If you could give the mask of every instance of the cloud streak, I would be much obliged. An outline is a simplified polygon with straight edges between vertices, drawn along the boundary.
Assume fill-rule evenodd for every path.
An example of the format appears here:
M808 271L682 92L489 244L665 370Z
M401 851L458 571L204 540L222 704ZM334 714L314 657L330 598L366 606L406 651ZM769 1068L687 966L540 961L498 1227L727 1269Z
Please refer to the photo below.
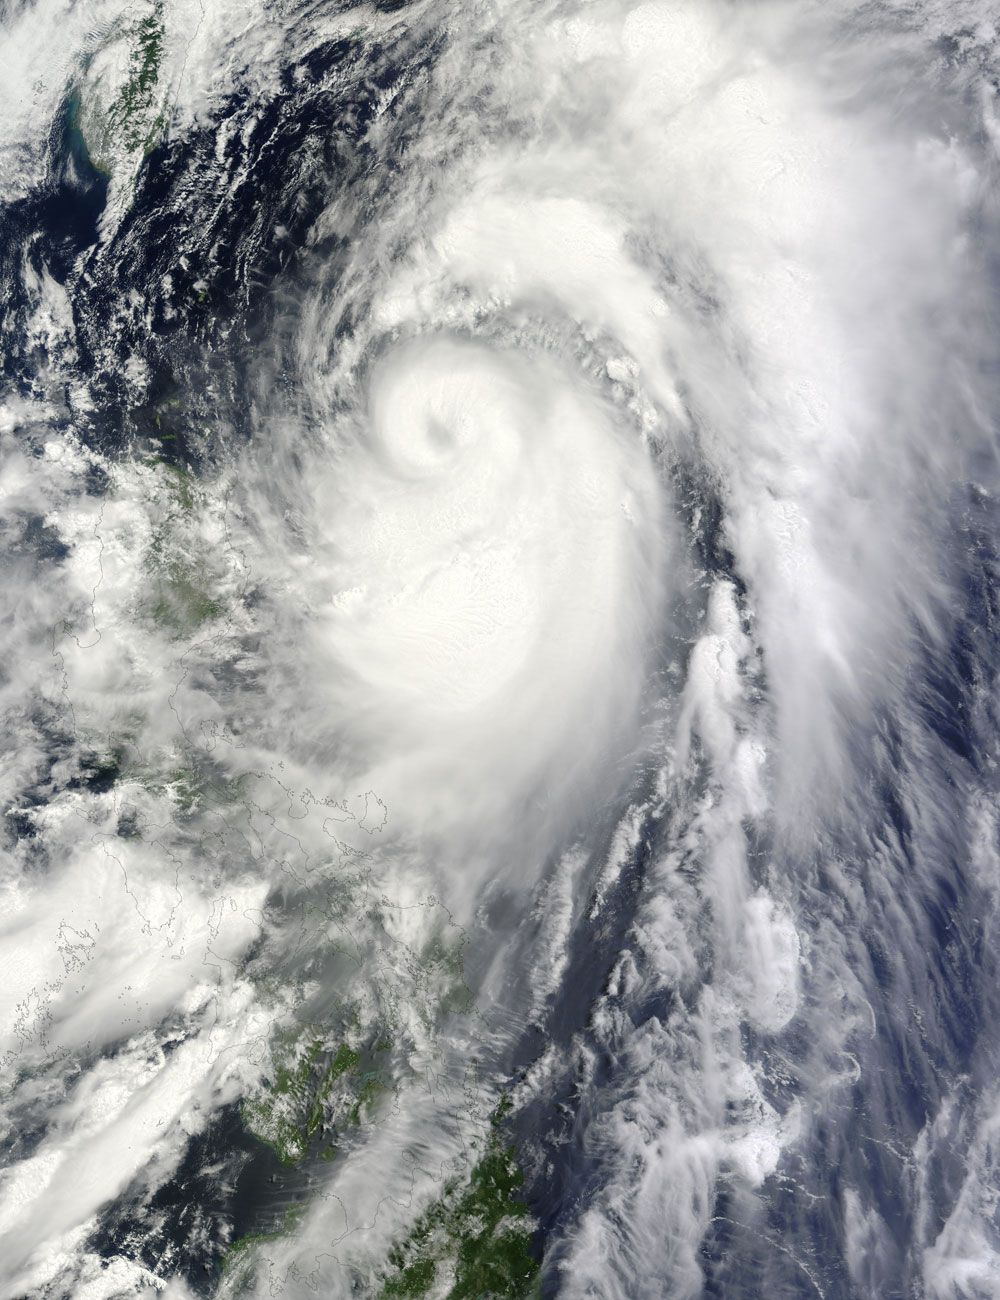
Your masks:
M175 98L164 183L175 215L188 202L183 254L116 315L100 352L137 411L152 410L157 332L185 314L177 284L206 285L226 254L220 234L195 275L198 233L271 166L259 135L275 100L330 96L357 129L328 176L288 152L307 224L297 245L261 204L235 263L284 247L259 319L234 307L201 364L214 417L189 393L200 472L172 463L160 422L118 456L92 446L98 379L80 370L94 326L80 305L135 235L121 207L62 287L28 252L17 283L35 387L2 406L6 624L4 704L13 753L2 774L11 827L0 948L10 1164L0 1185L4 1293L115 1295L202 1285L177 1245L101 1258L105 1215L139 1214L248 1096L273 1107L274 1082L326 1058L365 1061L374 1090L323 1103L337 1158L309 1159L318 1192L257 1254L257 1292L377 1294L392 1245L472 1162L500 1090L516 1080L514 1126L540 1223L545 1294L636 1299L757 1285L881 1296L893 1277L938 1296L973 1296L997 1270L983 1193L992 1175L993 1102L969 1083L996 1053L987 959L996 885L991 767L996 649L986 636L995 485L996 33L975 5L504 3L447 14L434 4L275 23L254 9L238 33L217 5L163 74ZM957 1141L967 1166L952 1195L935 1190L942 1149ZM3 159L38 148L20 117L5 130ZM220 164L203 203L184 149ZM330 52L355 40L351 73ZM226 1151L220 1186L244 1168ZM184 13L169 7L168 52Z

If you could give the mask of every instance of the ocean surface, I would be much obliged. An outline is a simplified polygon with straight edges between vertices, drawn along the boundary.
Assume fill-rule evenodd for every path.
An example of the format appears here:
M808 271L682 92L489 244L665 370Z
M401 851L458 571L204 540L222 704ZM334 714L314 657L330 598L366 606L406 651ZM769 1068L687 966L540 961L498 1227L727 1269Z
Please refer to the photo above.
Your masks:
M0 1300L309 1296L474 1300L992 1300L1000 1295L1000 603L997 427L1000 414L1000 18L983 0L488 0L358 4L272 0L0 0Z

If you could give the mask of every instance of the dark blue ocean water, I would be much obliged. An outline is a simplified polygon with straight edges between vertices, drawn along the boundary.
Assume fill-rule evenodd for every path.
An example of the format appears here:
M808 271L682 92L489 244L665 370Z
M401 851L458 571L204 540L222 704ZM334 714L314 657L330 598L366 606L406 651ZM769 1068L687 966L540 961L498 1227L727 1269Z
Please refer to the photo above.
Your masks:
M758 1188L720 1178L699 1252L705 1295L719 1300L900 1299L922 1295L923 1257L955 1210L981 1147L980 1116L1000 1075L1000 982L995 885L974 807L993 807L997 792L998 543L997 466L992 460L969 467L969 485L956 488L945 539L952 597L937 613L945 634L908 667L907 708L873 715L853 737L853 797L813 827L806 849L750 826L753 869L779 883L812 954L799 1012L787 1029L770 1036L745 1028L742 1049L768 1082L770 1102L782 1113L799 1101L806 1116L802 1135ZM297 301L318 275L335 287L346 239L310 236L333 186L357 189L359 206L376 208L420 123L403 124L397 156L374 156L363 141L380 95L403 67L394 49L369 50L361 67L356 43L345 40L321 47L286 74L267 102L224 104L219 116L240 123L220 164L212 126L157 145L142 164L133 208L107 244L96 242L108 182L90 165L69 104L52 134L49 184L31 198L0 208L0 280L4 383L32 393L45 361L25 339L24 258L69 287L79 365L98 400L78 421L86 439L108 455L153 446L163 459L199 467L246 439L263 389L296 391L293 352ZM591 1023L634 920L653 862L670 851L684 826L680 802L671 815L648 820L596 925L583 908L574 925L567 968L544 1024L527 1026L505 1064L514 1082L552 1044L568 1056L582 1042L598 1057L585 1089L571 1073L517 1116L510 1135L526 1155L526 1197L539 1222L538 1252L560 1240L601 1187L606 1169L587 1137L621 1083L619 1061ZM196 1141L176 1178L143 1205L127 1195L105 1215L92 1245L109 1256L128 1246L151 1269L168 1257L200 1295L212 1293L225 1236L265 1230L311 1186L308 1172L288 1171L245 1133L233 1105ZM723 536L719 501L695 471L681 469L678 496L700 520L697 559L705 574L743 584ZM829 984L839 970L851 973L853 1008L866 1000L871 1016L848 1039L857 1081L827 1086L846 1064L826 1059L825 1019L834 1013ZM666 985L628 1011L631 1027L683 1017L720 962L705 921L698 980L685 987ZM138 351L153 375L140 404L123 374L122 360ZM25 543L42 565L59 562L39 526ZM542 1294L555 1297L561 1286L557 1249L547 1265ZM148 310L123 319L118 307L132 288ZM863 1204L868 1230L851 1220L850 1197ZM436 53L430 49L407 55L413 73ZM1000 1223L983 1220L1000 1250ZM690 864L688 884L700 888L697 864ZM205 1166L224 1168L225 1176L204 1177Z

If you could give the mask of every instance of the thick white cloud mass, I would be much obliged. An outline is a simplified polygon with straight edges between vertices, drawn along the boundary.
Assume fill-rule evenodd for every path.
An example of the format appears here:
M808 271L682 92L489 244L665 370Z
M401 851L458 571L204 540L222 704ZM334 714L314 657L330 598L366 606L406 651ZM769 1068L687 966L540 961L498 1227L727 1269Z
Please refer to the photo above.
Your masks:
M983 3L502 0L345 8L166 1L149 9L160 42L149 138L101 137L108 189L89 243L61 267L44 263L29 224L56 220L34 202L63 165L53 123L72 111L87 148L136 57L118 34L140 19L113 1L1 8L0 166L10 379L1 407L3 805L11 828L0 873L0 1127L9 1156L0 1178L0 1296L382 1295L393 1250L477 1157L500 1092L509 1092L546 1295L607 1300L783 1295L959 1300L999 1295L996 911L995 544L1000 24ZM196 1203L196 1185L234 1204L266 1111L312 1040L378 1084L339 1099L286 1159L291 1217L219 1263L237 1230ZM278 111L304 115L326 96L354 134L298 173L299 135L266 137ZM220 320L172 350L183 393L157 395L152 345L207 296ZM308 221L294 238L262 198L266 177ZM118 447L98 433L119 389L134 435ZM170 402L184 411L189 465L169 443ZM255 267L267 264L267 311L252 317ZM168 216L155 230L134 215L154 199ZM434 1296L456 1282L441 1250ZM121 292L102 317L95 285Z

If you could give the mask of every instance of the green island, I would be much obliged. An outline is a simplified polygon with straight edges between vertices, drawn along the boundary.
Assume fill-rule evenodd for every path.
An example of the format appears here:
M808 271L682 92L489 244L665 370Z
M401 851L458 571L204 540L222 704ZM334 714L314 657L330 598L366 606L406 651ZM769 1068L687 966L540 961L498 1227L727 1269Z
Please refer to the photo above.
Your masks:
M148 550L148 567L150 571L150 590L144 611L150 619L176 639L193 635L206 624L219 618L224 613L225 605L210 593L211 586L222 581L223 573L193 529L197 522L195 512L200 490L192 472L183 467L151 459L150 464L162 473L160 483L168 503L167 513L151 539Z
M158 114L150 121L159 74L165 29L163 18L163 2L159 0L151 13L132 26L127 34L130 44L130 61L129 76L108 111L109 126L120 131L125 144L132 150L149 148L164 125L162 114Z
M221 1268L237 1286L247 1285L251 1280L255 1266L254 1257L257 1248L265 1244L279 1240L295 1231L298 1227L305 1212L305 1206L294 1205L287 1208L276 1226L271 1231L248 1233L238 1238L228 1246L221 1260Z
M159 89L165 33L163 0L155 0L149 13L114 33L88 61L88 71L70 98L72 125L79 131L91 164L99 172L109 176L114 169L114 159L123 149L129 153L149 152L163 131L166 120ZM104 75L95 71L109 50L123 42L127 51L127 73L109 103L100 94L106 84Z
M390 1269L379 1294L381 1299L427 1296L448 1278L447 1300L533 1300L538 1294L539 1265L532 1249L536 1226L527 1205L519 1198L524 1176L502 1132L502 1122L512 1106L505 1097L493 1112L484 1150L465 1180L457 1179L447 1183L439 1199L420 1217L406 1238L393 1248L389 1256Z
M331 1053L322 1038L314 1037L302 1044L296 1045L276 1061L274 1076L262 1095L244 1100L241 1113L244 1126L253 1136L272 1149L282 1164L294 1165L302 1160L322 1129L331 1122L336 1100L341 1100L341 1123L356 1125L386 1087L378 1072L360 1070L361 1053L344 1042ZM319 1153L321 1158L330 1160L336 1152L328 1143Z

